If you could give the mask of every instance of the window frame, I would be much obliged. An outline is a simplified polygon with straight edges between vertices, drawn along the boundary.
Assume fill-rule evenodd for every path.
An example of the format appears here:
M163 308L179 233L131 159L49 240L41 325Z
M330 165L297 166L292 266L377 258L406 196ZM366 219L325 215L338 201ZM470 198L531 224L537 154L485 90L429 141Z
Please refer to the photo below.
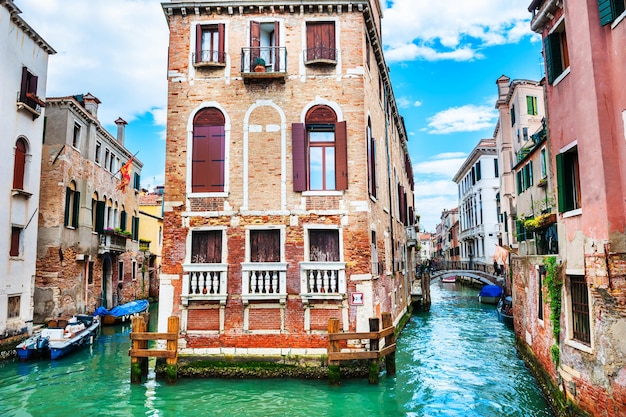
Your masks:
M335 65L337 62L338 49L337 48L337 39L336 22L327 20L314 20L305 22L305 31L306 47L303 52L305 65L314 64L330 64Z
M567 38L564 18L561 18L554 26L548 35L544 38L543 45L547 79L549 84L553 85L557 85L563 77L565 77L569 72L570 65Z
M11 225L11 235L9 252L9 256L13 258L19 258L23 256L23 249L24 229L22 226L16 225Z
M569 290L568 299L570 314L569 324L571 327L568 335L570 340L576 343L582 344L588 348L592 348L592 324L591 319L589 289L584 275L572 274L568 276Z
M226 138L226 121L224 113L216 107L211 106L200 109L194 116L190 149L191 160L188 184L191 195L225 196L227 192L228 171L227 166L228 142ZM206 184L207 180L211 183Z
M26 175L26 169L28 150L28 144L24 138L20 137L16 141L15 145L13 178L13 182L12 186L14 190L24 190L25 179Z
M78 149L80 148L81 140L82 127L80 123L78 121L74 121L73 127L72 146L73 148Z
M191 229L189 236L189 264L223 264L226 257L226 245L224 228L199 228L197 229ZM201 235L201 234L214 235L215 239L211 238L207 239L207 254L208 252L208 243L212 240L219 243L213 252L215 254L219 253L219 258L214 256L213 260L209 259L201 259L197 257L194 248L201 246L201 242L195 243L197 241L195 237Z
M527 114L530 115L538 115L538 104L537 97L535 96L528 95L526 96L527 108Z
M558 209L560 213L572 212L582 208L582 201L580 183L580 173L578 153L578 147L575 145L556 155L557 184L558 196Z
M612 23L625 13L626 5L624 0L598 0L599 20L601 26L605 26Z
M195 67L208 66L225 66L226 62L225 39L225 23L200 23L196 25L196 38L195 52L193 56L193 63ZM204 44L203 43L205 33L211 33L210 49L203 49ZM209 60L204 59L208 50L209 56Z
M7 295L7 320L12 320L19 319L21 315L21 298L22 298L20 294L16 294L12 295ZM14 301L17 300L17 302Z
M80 191L77 190L77 184L73 180L66 188L65 205L64 226L67 228L77 229L79 225L80 203Z

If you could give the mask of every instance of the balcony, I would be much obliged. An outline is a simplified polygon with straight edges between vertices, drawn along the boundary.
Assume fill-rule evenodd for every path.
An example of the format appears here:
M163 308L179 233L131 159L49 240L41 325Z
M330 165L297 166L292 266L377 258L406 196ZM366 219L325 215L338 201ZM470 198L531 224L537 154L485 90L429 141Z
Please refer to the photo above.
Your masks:
M181 300L184 306L188 305L190 301L217 301L222 305L226 304L227 294L227 277L228 265L219 263L196 263L192 264L184 264L183 269L187 274L183 275Z
M244 304L248 304L250 300L263 301L278 301L282 304L286 303L287 294L286 281L287 263L273 262L252 262L248 263L242 263L242 299Z
M45 106L45 102L35 95L36 94L30 93L22 94L18 92L17 97L17 106L18 110L25 110L32 114L33 121L41 115L41 108Z
M242 49L241 60L241 74L245 83L255 80L270 80L277 79L284 83L287 75L287 55L285 47L247 47Z
M406 227L407 237L407 245L410 247L415 246L417 242L417 235L416 230L414 226L408 226Z
M346 293L345 262L300 262L301 289L301 295L303 303L306 304L312 299L325 300L342 300Z
M338 50L334 48L322 47L315 47L303 50L304 64L307 65L325 65L332 66L337 64Z
M103 254L108 252L111 253L122 253L126 251L126 244L128 237L123 235L113 234L100 234L99 238L99 242L98 253Z

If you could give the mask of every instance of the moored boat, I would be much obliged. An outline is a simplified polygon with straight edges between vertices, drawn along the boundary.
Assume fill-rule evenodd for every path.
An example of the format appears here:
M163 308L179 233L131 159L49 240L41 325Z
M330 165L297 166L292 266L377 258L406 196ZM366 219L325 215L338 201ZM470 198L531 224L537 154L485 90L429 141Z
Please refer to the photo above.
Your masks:
M502 295L502 287L495 285L485 285L478 294L478 298L480 303L493 304L497 304L500 299Z
M147 311L149 307L149 301L145 299L140 300L135 300L115 307L109 310L103 307L98 307L94 313L94 316L100 316L102 320L102 324L108 325L128 321L134 315L142 313Z
M20 361L24 361L35 358L40 358L45 356L49 356L50 352L49 347L49 337L43 336L40 331L39 333L33 335L17 345L15 349L17 356Z
M52 360L57 359L83 346L92 345L98 334L100 326L100 318L87 315L79 315L70 319L65 329L55 329L63 331L62 335L58 332L50 336L49 342L50 356Z
M498 313L498 317L506 324L513 325L513 316L512 297L508 295L507 297L501 298L498 304L496 309Z
M457 278L456 276L449 276L441 279L441 282L446 283L455 283Z

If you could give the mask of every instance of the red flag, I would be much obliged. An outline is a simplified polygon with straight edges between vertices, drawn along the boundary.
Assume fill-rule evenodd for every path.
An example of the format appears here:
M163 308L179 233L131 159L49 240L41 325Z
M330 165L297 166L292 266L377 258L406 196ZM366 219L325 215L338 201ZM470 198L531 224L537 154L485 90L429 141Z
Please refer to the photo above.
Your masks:
M125 192L126 188L126 187L130 182L131 164L132 166L133 157L131 157L120 169L121 179L120 183L117 187L117 189L122 190Z

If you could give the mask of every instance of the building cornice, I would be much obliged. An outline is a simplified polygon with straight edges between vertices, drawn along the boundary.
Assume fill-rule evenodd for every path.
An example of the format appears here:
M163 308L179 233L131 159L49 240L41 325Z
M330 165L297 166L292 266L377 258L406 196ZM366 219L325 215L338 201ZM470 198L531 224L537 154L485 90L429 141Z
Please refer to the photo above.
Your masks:
M495 139L482 139L479 143L473 150L452 179L457 184L469 169L481 156L492 155L497 155Z
M537 33L542 33L543 30L547 23L555 17L557 9L563 9L563 0L544 0L543 2L538 0L533 0L528 9L533 15L531 21L531 30Z
M40 47L47 53L51 55L57 53L34 29L23 19L18 15L23 12L14 4L12 0L0 0L0 4L6 8L9 12L11 20L16 25L31 39Z

